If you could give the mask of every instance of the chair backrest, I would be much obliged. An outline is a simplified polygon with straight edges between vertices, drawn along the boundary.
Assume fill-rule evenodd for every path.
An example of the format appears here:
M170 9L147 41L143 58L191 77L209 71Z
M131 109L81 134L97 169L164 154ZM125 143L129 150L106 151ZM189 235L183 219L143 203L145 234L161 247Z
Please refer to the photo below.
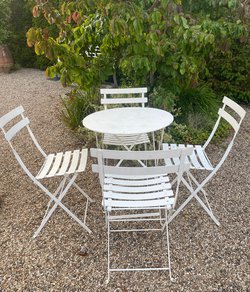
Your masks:
M108 105L114 105L131 104L136 105L134 104L139 104L144 107L145 103L149 102L148 101L147 97L145 97L145 93L147 93L147 89L148 88L145 87L141 88L120 88L100 89L100 93L104 96L101 99L101 104L105 105L104 106L104 109L108 109Z
M229 144L231 149L233 142L238 132L243 119L244 119L246 112L242 107L232 100L225 96L224 95L223 102L223 107L219 109L218 114L218 118L212 131L209 137L203 147L205 149L208 145L212 139L217 129L222 118L228 123L230 124L234 131L234 134L231 143Z
M5 138L8 142L17 160L26 173L30 176L34 182L34 178L27 168L17 152L12 142L12 140L22 129L27 128L29 134L33 142L42 155L45 157L47 156L37 141L31 130L29 126L29 120L28 118L24 116L24 109L21 105L11 111L0 118L0 127L2 130L4 134Z
M192 154L193 150L193 146L181 149L166 150L148 151L131 151L109 150L92 148L90 151L92 157L97 158L97 163L92 163L92 171L99 174L100 183L103 188L104 178L106 175L114 177L117 176L126 178L132 176L133 178L143 176L150 176L165 175L173 173L177 175L177 182L176 193L178 193L179 184L181 180L183 173L189 169L190 165L187 156ZM165 159L179 159L180 163L166 166L164 162ZM137 160L143 161L147 161L150 166L142 165L138 163L136 165ZM117 166L117 161L121 161L119 160L123 160L123 165L127 163L128 166ZM109 162L109 165L105 164L105 160Z

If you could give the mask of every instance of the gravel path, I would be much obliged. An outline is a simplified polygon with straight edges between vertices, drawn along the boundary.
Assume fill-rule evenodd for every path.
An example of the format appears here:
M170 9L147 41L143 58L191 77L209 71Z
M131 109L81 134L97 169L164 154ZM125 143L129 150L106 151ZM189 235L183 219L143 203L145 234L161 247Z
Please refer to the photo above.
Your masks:
M148 291L250 291L249 236L249 217L250 212L249 197L250 182L249 173L249 151L250 109L246 108L247 114L232 151L220 171L207 187L214 212L221 223L221 227L217 227L194 200L170 225L171 258L173 275L176 283L170 283L167 272L133 272L111 274L110 285L105 285L106 275L106 233L103 213L101 207L101 193L97 177L91 173L89 163L87 172L79 177L79 183L95 201L90 207L87 222L93 232L91 236L59 209L54 215L38 238L34 240L32 236L41 221L48 199L24 174L15 160L1 132L0 135L0 163L1 167L0 194L0 291ZM44 150L48 153L78 148L82 145L63 124L59 118L60 104L59 95L65 92L60 83L47 80L43 72L31 69L23 69L10 74L0 74L0 116L19 105L24 107L34 133ZM137 255L139 259L135 261L150 263L152 252L156 261L162 256L159 250L160 237L154 234L146 235L116 236L113 241L114 248L125 261L128 256ZM79 217L84 214L85 200L73 188L64 201ZM30 146L26 141L17 141L17 145L24 154L28 164L34 169L38 166L37 159L30 159ZM216 159L222 152L223 145L211 148L211 155ZM88 251L86 256L79 255L79 251L83 245ZM156 252L149 244L156 245ZM138 243L142 246L138 251ZM51 187L55 187L54 182Z

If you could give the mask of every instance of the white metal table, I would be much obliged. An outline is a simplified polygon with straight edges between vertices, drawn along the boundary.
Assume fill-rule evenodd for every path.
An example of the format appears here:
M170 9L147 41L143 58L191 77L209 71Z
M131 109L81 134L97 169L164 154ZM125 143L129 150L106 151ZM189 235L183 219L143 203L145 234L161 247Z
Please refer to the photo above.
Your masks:
M166 111L160 109L145 107L123 107L121 108L116 108L99 111L91 114L87 116L83 119L82 123L86 128L97 133L119 135L127 135L149 133L153 133L153 140L154 138L154 133L159 130L162 130L161 137L161 143L162 141L164 128L168 126L172 123L174 118L172 114Z

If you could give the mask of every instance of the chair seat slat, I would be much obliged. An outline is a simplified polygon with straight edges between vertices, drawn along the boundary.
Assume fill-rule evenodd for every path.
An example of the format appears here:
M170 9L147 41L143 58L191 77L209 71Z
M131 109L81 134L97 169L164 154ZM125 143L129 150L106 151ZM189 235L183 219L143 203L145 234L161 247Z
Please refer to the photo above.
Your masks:
M136 145L150 142L149 138L147 134L143 134L127 135L118 135L108 134L104 134L103 143L103 144L116 145Z
M77 170L77 172L81 172L85 170L87 162L88 153L88 149L82 149L80 155L80 159L79 166Z
M196 154L194 150L193 152L189 157L191 164L190 168L203 169L203 167L198 160Z
M109 216L109 219L112 220L131 219L140 218L155 217L159 217L160 215L160 213L158 212L151 212L149 213L132 214L113 215Z
M180 163L180 159L177 157L173 157L172 159L175 165L179 165ZM175 144L170 144L170 148L174 150L174 149L178 149L177 145Z
M154 200L147 200L133 201L111 200L105 200L105 206L113 208L111 207L130 208L140 208L145 207L143 208L158 207L171 205L171 202L175 201L167 198L164 199Z
M70 160L72 153L71 151L66 151L64 154L62 164L59 170L56 175L58 176L60 175L64 175L66 172L69 166Z
M68 174L74 173L77 168L78 164L79 164L79 160L80 150L74 150L72 154L72 157L70 166L67 172L65 173Z
M164 177L168 178L166 174L162 175L163 174L155 175L150 174L146 175L145 174L143 175L129 175L129 174L127 175L113 174L106 173L105 176L107 178L121 179L128 180L133 180L150 179L156 178L158 179L160 177Z
M200 146L198 144L195 149L197 148L197 152L193 151L188 157L191 164L191 166L190 168L200 169L204 169L204 165L205 164L206 164L204 157L203 150L201 152L199 149ZM179 145L173 144L169 144L165 143L164 142L163 147L164 150L169 149L173 149L189 147L193 147L192 145L188 145L180 144ZM165 159L166 166L167 165L171 165L172 163L173 162L169 159ZM201 155L201 160L202 160L200 163L196 156L200 157ZM175 164L179 163L177 159L176 158L174 162ZM209 168L207 169L211 169L211 165L207 167ZM204 161L204 164L203 164L201 163L203 161Z
M212 165L205 154L204 151L200 145L196 145L194 149L194 152L196 152L201 163L202 163L203 167L204 168L208 170L213 170L213 166Z
M43 166L42 167L40 171L36 177L37 179L41 179L45 177L51 168L55 155L56 154L52 154L48 155Z
M122 186L110 184L105 184L104 186L104 190L107 191L111 191L125 193L148 193L158 191L171 189L171 184L169 183L164 183L160 184L151 185L137 186Z
M130 200L135 201L146 200L159 199L170 197L173 197L173 191L170 189L166 190L164 190L156 192L148 193L122 193L112 192L104 190L103 193L104 198L107 199L112 198L110 199L119 200L125 200L129 201Z
M173 165L173 163L170 158L165 158L164 160L166 165L168 166ZM170 145L166 143L163 143L162 148L163 146L163 150L167 150L171 149Z
M55 175L59 168L61 164L63 156L63 154L61 151L59 154L58 152L55 156L54 162L52 167L50 171L46 176L47 177L51 177Z
M126 179L117 178L111 177L105 177L104 182L106 184L122 185L126 186L127 185L133 186L148 185L152 185L161 183L165 183L169 182L169 178L167 176L153 177L145 176L145 178L141 177L140 179L133 179L133 177L127 178L129 177L125 177Z

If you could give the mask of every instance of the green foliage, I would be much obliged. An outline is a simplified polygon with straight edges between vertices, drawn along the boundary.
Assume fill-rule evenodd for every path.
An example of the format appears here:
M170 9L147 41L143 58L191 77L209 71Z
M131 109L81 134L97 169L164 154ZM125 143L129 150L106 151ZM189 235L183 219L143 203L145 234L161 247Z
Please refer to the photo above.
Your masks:
M196 116L195 121L200 121L200 125L197 126L200 127L203 121L203 125L211 120L216 114L219 107L219 101L216 96L214 92L206 85L202 85L197 87L191 88L183 88L180 93L178 99L176 103L176 107L182 109L180 114L178 118L179 121L194 121L193 117ZM192 115L192 119L188 119L190 115Z
M191 139L191 132L196 130L197 139L203 139L205 134L210 128L219 105L212 89L223 96L232 94L240 100L248 101L249 70L238 60L246 55L246 49L249 36L249 19L239 0L168 0L160 1L154 0L116 1L106 0L50 1L36 0L36 4L33 8L33 16L37 19L43 18L47 20L47 25L32 26L27 33L27 44L34 47L36 54L46 56L54 65L47 68L47 75L51 77L59 74L63 85L75 84L78 88L87 92L93 88L99 87L101 83L113 76L114 84L134 86L147 86L151 88L150 105L160 107L169 110L180 108L180 114L176 121L186 123L186 127L175 130L187 140ZM71 117L73 121L75 112L76 116L75 126L79 118L79 114L74 107ZM243 47L240 51L238 44ZM240 53L235 55L234 50ZM226 62L221 63L224 57ZM224 81L219 83L216 79ZM75 99L76 105L79 100Z
M210 73L209 81L216 92L222 96L227 95L239 102L250 103L250 60L249 56L250 48L250 44L245 44L238 41L233 43L233 49L229 52L219 52L217 56L216 56L208 62L208 66Z
M84 117L93 112L97 109L95 102L97 97L96 98L96 93L90 91L86 93L79 90L72 90L68 97L67 95L62 98L63 108L61 115L62 113L62 118L65 123L68 127L72 129L76 129L80 126L82 121Z
M176 90L170 83L169 86L165 87L162 87L158 86L154 87L152 91L149 96L149 105L152 107L160 108L169 111L173 111L177 97L175 93L177 91Z
M187 2L175 1L107 1L68 1L60 5L40 0L33 10L33 16L44 15L48 23L58 26L59 34L55 37L43 29L31 28L27 34L28 44L35 47L36 54L45 54L47 58L58 63L46 71L49 76L60 74L64 84L76 83L79 87L86 90L101 83L118 70L122 72L123 80L128 80L135 85L149 84L153 87L158 83L170 81L180 87L189 87L198 82L208 74L206 59L217 51L222 41L239 38L246 30L244 25L229 18L213 19L207 15L207 10L202 13L195 9L191 17L190 13L191 7L196 6ZM224 10L232 6L229 1L225 1L217 6ZM210 11L214 9L211 1L207 1Z
M26 44L25 37L25 30L32 24L32 20L30 12L26 4L26 1L22 0L10 0L10 16L9 20L10 26L10 33L8 39L8 45L10 49L15 63L25 67L31 67L34 62L36 58L34 51L28 49Z
M26 34L27 29L32 25L36 25L35 21L32 18L31 9L30 5L34 6L34 1L30 4L25 0L9 0L8 17L8 37L6 38L6 42L11 51L15 64L16 68L20 66L25 67L33 67L41 69L45 69L52 64L43 56L37 56L32 49L27 47ZM41 25L41 22L45 23L44 19L38 24ZM0 12L1 15L1 9Z
M9 33L9 24L10 6L10 0L1 0L0 3L0 44L5 44L7 39L8 39Z
M213 128L214 124L215 123L210 123L210 125L206 127L205 128L203 124L201 128L196 126L200 123L193 127L186 124L178 123L174 122L169 129L169 132L164 135L166 136L164 139L165 141L177 143L183 143L183 142L195 145L196 144L204 144L205 142L208 138ZM223 140L228 136L230 130L230 126L226 123L222 121L215 134L212 141L214 143L219 143ZM198 117L191 115L189 117L191 120L192 118L196 119Z

